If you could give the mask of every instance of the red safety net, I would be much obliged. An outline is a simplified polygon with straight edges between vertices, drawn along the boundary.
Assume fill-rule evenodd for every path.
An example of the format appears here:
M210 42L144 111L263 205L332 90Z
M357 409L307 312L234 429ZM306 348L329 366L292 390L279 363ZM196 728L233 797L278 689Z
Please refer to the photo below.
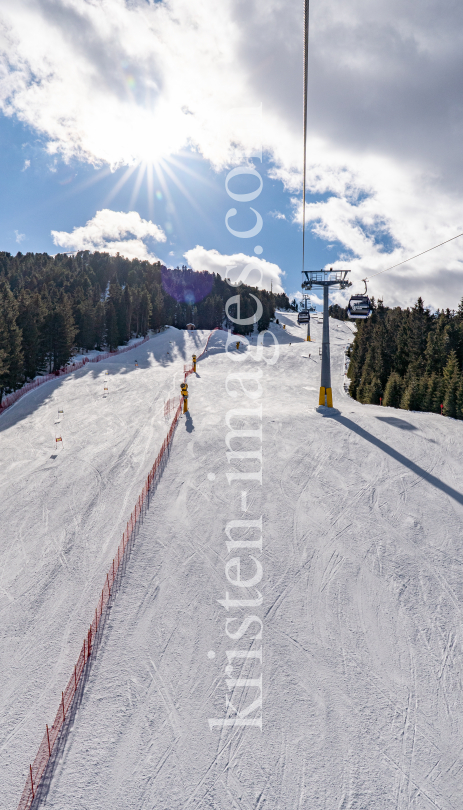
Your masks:
M161 467L162 461L172 439L175 428L182 412L183 397L168 400L176 403L176 410L167 435L145 482L143 489L127 524L115 556L107 573L94 615L73 671L64 691L53 723L50 727L47 725L37 754L29 769L29 774L17 810L26 810L30 808L60 732L70 708L89 657L92 655L93 645L103 613L111 595L111 591L127 548L134 535L135 530L142 514L147 497ZM213 332L211 332L204 348L198 358L204 355ZM185 370L185 379L193 369ZM116 353L130 350L133 346ZM55 375L47 375L51 378Z
M92 652L92 646L105 608L111 595L111 591L123 558L142 514L147 497L160 469L163 458L172 439L174 431L182 410L182 406L177 400L177 408L168 432L155 461L147 477L145 484L127 524L121 541L106 577L91 625L85 638L76 664L64 691L53 724L49 727L47 726L34 761L29 770L29 775L18 806L18 810L29 810L33 801L39 784L51 755L54 746L76 693L83 671Z
M197 356L197 360L198 360L206 353L209 342L215 331L216 331L220 328L218 327L217 327L213 329L209 335L204 348L201 353Z
M208 345L213 333L219 329L217 326L209 335L204 348L201 353L197 357L196 363L202 357L203 357L207 350ZM185 379L195 371L193 366L184 365L184 371Z
M180 401L178 396L171 398L165 402L164 407L164 418L168 418L171 414L178 406Z

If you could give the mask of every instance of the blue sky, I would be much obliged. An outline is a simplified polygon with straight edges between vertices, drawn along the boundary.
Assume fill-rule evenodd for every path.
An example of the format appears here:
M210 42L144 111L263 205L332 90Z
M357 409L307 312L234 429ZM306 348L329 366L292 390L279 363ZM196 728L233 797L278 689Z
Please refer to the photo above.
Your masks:
M301 250L302 90L302 8L299 0L221 0L158 0L100 0L15 0L0 9L0 124L2 193L1 197L0 248L12 252L105 249L142 257L158 257L169 265L188 264L224 274L231 263L239 271L252 261L264 287L281 284L290 296L300 289ZM363 290L362 277L373 277L369 292L389 305L413 305L419 295L432 307L455 307L463 294L463 239L381 276L375 274L463 231L463 169L461 96L463 5L430 0L425 6L396 0L329 0L311 4L310 21L308 128L307 267L330 267L350 269L354 292ZM235 150L251 151L262 147L264 161L252 160L263 176L263 191L253 205L264 220L257 242L232 236L225 227L225 213L233 204L224 190L227 172L240 163ZM250 227L248 206L237 205L234 229ZM247 177L233 180L234 193L248 193L256 179ZM264 249L257 257L253 250L257 243Z
M0 116L0 170L6 192L0 196L0 248L11 253L41 252L56 253L61 250L53 241L51 230L71 232L93 218L98 210L108 207L119 212L137 211L143 219L154 221L167 235L167 242L151 247L167 267L185 264L184 253L198 245L230 255L242 250L252 255L255 244L263 247L261 257L279 266L284 274L282 280L285 291L292 295L301 288L302 232L300 224L294 222L294 199L301 195L286 192L281 181L269 177L267 172L275 166L268 153L252 162L263 178L262 192L253 205L262 215L264 223L261 233L248 244L248 240L238 240L225 228L225 214L234 204L225 191L225 180L229 169L216 170L200 155L185 151L165 162L161 178L154 173L153 190L149 190L145 170L142 182L138 183L140 167L136 165L125 181L126 166L112 171L108 167L96 168L76 158L67 163L46 153L44 139L31 129L14 119ZM336 245L315 237L308 229L306 240L306 267L320 269L336 256ZM256 179L245 176L236 178L230 183L235 193L245 193L256 187ZM233 225L235 230L245 230L254 216L239 206ZM308 195L308 199L322 199L324 195Z

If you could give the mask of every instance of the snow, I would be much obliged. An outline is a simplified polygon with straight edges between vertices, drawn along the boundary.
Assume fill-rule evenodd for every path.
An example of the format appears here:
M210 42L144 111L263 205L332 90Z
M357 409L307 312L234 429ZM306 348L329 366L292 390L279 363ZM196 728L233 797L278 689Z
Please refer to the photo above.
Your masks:
M0 695L1 731L0 807L15 807L46 722L51 722L93 614L104 577L139 492L168 429L163 413L164 400L180 392L184 364L203 347L208 333L185 333L170 329L132 351L108 359L52 381L27 394L0 417L0 492L2 523L0 546ZM62 448L56 449L55 437L62 436ZM59 408L65 412L58 418Z
M177 427L170 457L135 543L67 735L48 776L44 807L100 810L316 808L330 810L459 808L463 787L461 669L463 467L461 422L434 415L360 405L344 393L344 348L352 339L353 325L331 321L334 410L318 409L320 325L312 320L313 343L305 342L295 314L277 313L285 328L271 325L279 343L279 359L271 366L274 348L265 348L260 362L250 359L255 347L224 353L225 333L214 334L211 349L188 379L190 412ZM207 335L170 330L133 351L63 378L28 395L0 419L2 522L0 599L2 664L0 698L2 722L0 790L4 807L15 807L45 726L53 717L91 617L106 568L167 428L161 412L164 400L178 392L184 364L205 341ZM232 408L257 409L262 403L262 418L249 426L262 429L262 480L227 480L227 472L260 469L256 459L226 460L227 416ZM262 707L247 716L262 719L262 726L211 726L208 720L226 718L226 698L243 711L259 696L257 687L226 686L238 676L263 680ZM230 521L257 520L262 516L262 549L238 548L227 554L225 527ZM225 567L233 556L241 556L241 578L252 578L258 569L250 554L263 565L262 580L246 590L227 582ZM242 379L249 392L263 388L263 397L251 400L228 374L260 371L260 380ZM225 635L226 619L232 634L250 614L263 621L262 641L256 621L238 641ZM63 450L52 460L57 406L63 406ZM224 608L227 590L234 599L262 596L262 605ZM258 438L234 439L231 449L256 450ZM238 527L232 539L258 540L256 527L244 535ZM230 657L231 651L254 652L255 658ZM103 398L104 381L109 379L109 397Z

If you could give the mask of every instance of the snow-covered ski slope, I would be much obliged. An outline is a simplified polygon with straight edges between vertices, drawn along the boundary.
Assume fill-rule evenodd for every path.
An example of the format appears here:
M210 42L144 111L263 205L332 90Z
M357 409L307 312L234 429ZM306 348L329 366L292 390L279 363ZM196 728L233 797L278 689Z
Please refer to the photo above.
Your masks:
M199 353L209 333L186 333L170 328L134 350L106 360L46 384L26 395L0 417L0 807L16 807L30 760L34 758L46 722L51 723L95 609L104 578L143 483L169 427L163 412L164 400L180 393L184 362L191 364L192 353ZM55 437L62 436L62 444L55 449Z
M169 460L129 560L66 743L55 764L43 806L57 810L209 810L264 809L350 810L461 809L463 791L462 619L463 596L463 506L462 423L438 416L359 405L343 391L344 347L352 337L352 325L331 320L332 378L335 411L318 411L320 324L312 322L313 343L304 342L294 314L278 315L288 328L272 327L280 342L278 362L267 366L274 349L264 348L264 360L236 362L224 353L225 333L215 333L208 353L189 380L190 414L179 423ZM85 370L23 400L0 421L2 512L0 644L2 653L0 794L2 807L15 807L46 721L52 718L80 645L101 580L134 499L163 437L162 403L170 394L182 352L188 360L194 337L172 329L135 351L141 369L133 370L132 353L109 363L109 398L102 400L103 369ZM262 429L262 481L227 481L230 470L258 468L256 460L227 461L226 418L232 408L257 408L262 403ZM225 528L231 522L262 517L262 551L242 547L227 553ZM209 719L226 718L226 698L248 718L262 716L262 731L256 726L210 727ZM247 399L239 384L226 375L261 370L262 398ZM262 578L253 588L236 588L237 567L224 569L233 556L241 556L241 579L251 579L258 569L250 554L262 565ZM260 690L230 684L233 678L256 679L263 675L262 709L244 714ZM62 455L51 460L57 406L64 406ZM226 609L219 599L254 599L259 590L263 604ZM253 451L260 444L255 437L243 435L231 448ZM263 623L262 640L256 621L238 639L241 620L255 614ZM177 340L176 361L165 362L167 340ZM260 534L238 528L230 537L256 540ZM232 656L230 651L256 652L254 659ZM243 383L251 392L258 389L250 379Z

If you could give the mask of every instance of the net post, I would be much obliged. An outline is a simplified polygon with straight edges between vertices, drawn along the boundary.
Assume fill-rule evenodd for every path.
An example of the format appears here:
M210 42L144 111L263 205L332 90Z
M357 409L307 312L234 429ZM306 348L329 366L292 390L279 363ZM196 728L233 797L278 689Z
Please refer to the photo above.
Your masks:
M33 782L32 769L32 765L30 765L30 774L31 784L32 794L32 798L35 799L34 786Z

